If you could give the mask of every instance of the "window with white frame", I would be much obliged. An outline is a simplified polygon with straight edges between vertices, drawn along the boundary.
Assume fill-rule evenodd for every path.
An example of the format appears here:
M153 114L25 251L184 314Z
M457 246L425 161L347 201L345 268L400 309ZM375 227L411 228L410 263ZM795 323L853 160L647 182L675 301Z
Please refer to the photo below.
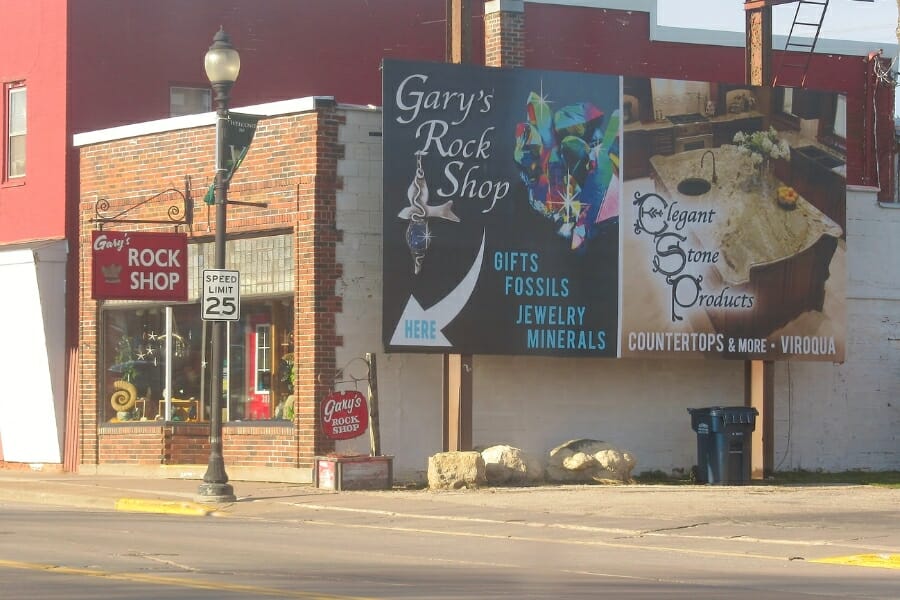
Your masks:
M782 112L788 115L794 115L793 110L793 88L783 88L783 93L782 106L781 108Z
M270 324L261 324L256 326L256 348L255 389L257 393L267 393L271 387L271 369L272 365L271 356L272 349L270 336L271 328Z
M835 136L846 140L847 134L847 122L846 115L847 97L843 94L837 94L835 101L835 114L833 126L833 132Z
M9 179L25 177L26 153L26 87L21 84L15 84L7 87L6 152L6 175Z
M209 88L205 87L172 86L170 89L170 116L174 117L178 116L208 112L211 110L211 92Z

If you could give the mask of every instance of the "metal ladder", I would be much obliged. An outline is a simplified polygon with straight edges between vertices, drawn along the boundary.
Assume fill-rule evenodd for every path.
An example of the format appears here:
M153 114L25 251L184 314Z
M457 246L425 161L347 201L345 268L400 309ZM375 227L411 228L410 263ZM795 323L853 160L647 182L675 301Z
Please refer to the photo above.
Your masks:
M793 22L790 29L781 62L772 83L773 86L778 84L783 75L791 72L800 74L800 82L799 87L805 87L809 64L819 36L829 0L798 0ZM801 10L809 4L809 9L801 16ZM781 83L789 86L794 81ZM811 38L812 42L798 40L807 40ZM795 53L788 55L789 51Z

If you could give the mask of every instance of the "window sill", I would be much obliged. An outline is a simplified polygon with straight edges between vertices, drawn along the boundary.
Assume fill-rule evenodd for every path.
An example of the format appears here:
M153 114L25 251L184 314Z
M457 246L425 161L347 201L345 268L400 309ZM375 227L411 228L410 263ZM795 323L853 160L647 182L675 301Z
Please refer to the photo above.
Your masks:
M233 420L223 423L223 426L238 427L271 427L276 426L289 427L293 427L293 421L282 419L269 419L267 420L261 419L255 420Z
M17 178L3 181L0 185L0 189L9 188L22 187L26 185L26 181L25 178Z

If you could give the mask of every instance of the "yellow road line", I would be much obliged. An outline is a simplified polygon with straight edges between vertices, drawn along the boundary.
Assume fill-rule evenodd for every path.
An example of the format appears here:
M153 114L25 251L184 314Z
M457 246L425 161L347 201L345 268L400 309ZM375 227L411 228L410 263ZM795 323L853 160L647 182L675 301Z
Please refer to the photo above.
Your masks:
M832 557L810 560L809 562L869 567L893 569L900 569L900 554L860 554L855 555L836 557Z
M168 514L191 516L206 516L216 511L216 507L201 504L192 502L152 500L134 498L121 498L116 500L115 507L116 511Z
M0 568L20 569L74 576L93 577L117 581L123 581L195 589L230 592L242 594L311 600L373 600L365 597L325 594L310 592L225 583L216 581L177 578L134 573L120 573L95 569L74 568L48 564L4 560L0 559Z

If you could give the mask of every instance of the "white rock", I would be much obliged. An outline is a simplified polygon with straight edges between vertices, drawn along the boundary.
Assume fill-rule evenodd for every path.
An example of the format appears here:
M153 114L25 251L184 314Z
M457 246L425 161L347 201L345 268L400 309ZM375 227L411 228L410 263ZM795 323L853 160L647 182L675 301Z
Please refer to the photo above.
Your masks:
M632 480L631 473L636 464L636 459L628 452L617 448L605 442L591 439L579 439L569 441L553 449L550 453L546 471L547 477L550 481L571 482L607 481L628 482Z
M522 450L508 445L496 445L485 449L481 453L485 466L486 477L489 484L512 484L517 485L540 482L543 478L544 470L539 460L530 456Z
M429 457L428 466L428 484L430 489L448 489L475 488L486 484L485 463L480 453L472 450L467 452L445 452L436 454Z

